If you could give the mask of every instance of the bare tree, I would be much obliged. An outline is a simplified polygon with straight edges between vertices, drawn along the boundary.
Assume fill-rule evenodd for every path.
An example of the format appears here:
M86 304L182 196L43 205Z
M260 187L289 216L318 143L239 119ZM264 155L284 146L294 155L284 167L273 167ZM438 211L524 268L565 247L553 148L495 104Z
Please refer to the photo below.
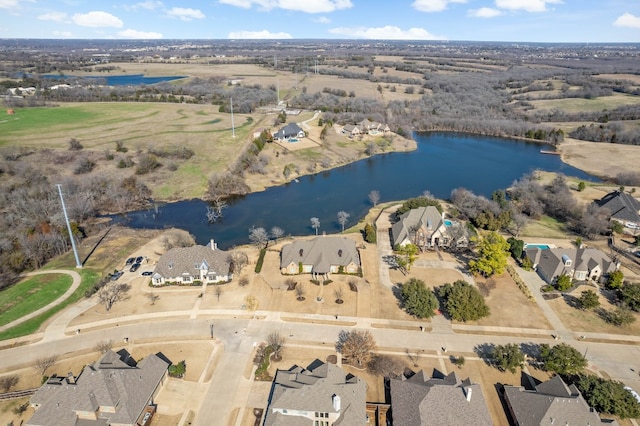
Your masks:
M318 230L320 226L320 222L319 218L315 217L313 217L310 219L311 223L311 227L315 230L315 234L318 235Z
M368 195L368 197L369 201L373 204L374 208L380 201L380 194L378 190L372 190Z
M337 286L334 290L334 295L336 298L336 303L338 304L342 304L343 302L343 294L344 294L342 286Z
M418 353L416 352L412 352L407 348L405 351L407 356L411 362L414 368L417 367L418 367L418 358L419 360Z
M270 231L271 236L276 242L281 238L282 238L284 234L284 230L281 228L277 226L273 226Z
M207 219L209 223L215 223L218 219L222 218L223 214L222 213L223 209L227 207L226 201L219 195L215 195L210 203L211 205L207 207Z
M338 223L341 225L342 231L343 232L344 232L345 226L348 221L350 214L344 211L339 211L337 214Z
M253 227L249 229L249 240L259 248L264 248L267 246L269 239L267 231L262 227Z
M131 286L127 283L110 282L98 290L97 295L99 302L104 306L106 311L110 311L114 304L120 301L124 300L128 297L128 293L131 288Z
M151 303L151 305L155 305L155 303L160 297L157 293L151 292L146 294L147 297Z
M518 238L520 231L528 224L529 220L527 216L516 210L518 209L512 209L511 214L511 223L514 237Z
M248 258L247 254L243 251L239 250L235 250L230 252L228 256L228 260L231 266L233 273L240 274L244 268L248 263Z
M405 367L401 361L395 357L387 355L374 355L368 365L369 371L374 374L388 378L395 378L400 376L403 372Z
M13 374L9 375L0 377L0 389L4 393L8 392L9 390L19 382L20 378L20 376L16 374Z
M360 367L367 364L372 360L373 352L376 348L376 343L370 332L366 330L364 331L353 330L348 332L344 330L341 330L338 341L336 345L336 350L341 353L344 358Z
M275 361L282 361L282 353L284 349L285 339L279 332L275 331L270 333L267 337L266 341L268 346L272 349L272 353Z
M216 285L214 289L214 293L217 297L217 301L221 300L220 299L220 297L223 293L223 290L221 285Z
M45 376L48 369L52 367L56 363L58 358L55 354L51 356L45 356L38 358L34 361L33 367L41 376Z
M304 301L306 292L304 287L302 283L300 283L295 286L295 293L298 301Z
M103 340L105 341L101 341L96 344L96 350L102 354L103 354L109 351L113 346L113 340Z

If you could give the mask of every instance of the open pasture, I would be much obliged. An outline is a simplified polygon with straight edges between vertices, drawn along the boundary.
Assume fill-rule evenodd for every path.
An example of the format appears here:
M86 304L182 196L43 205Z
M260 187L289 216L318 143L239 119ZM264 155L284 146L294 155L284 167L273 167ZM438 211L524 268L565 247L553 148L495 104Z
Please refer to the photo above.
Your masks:
M539 100L534 100L530 101L537 110L548 110L557 109L568 113L589 112L595 112L614 109L621 106L640 104L640 96L627 95L623 94L613 94L615 95L599 97L594 99L574 98Z

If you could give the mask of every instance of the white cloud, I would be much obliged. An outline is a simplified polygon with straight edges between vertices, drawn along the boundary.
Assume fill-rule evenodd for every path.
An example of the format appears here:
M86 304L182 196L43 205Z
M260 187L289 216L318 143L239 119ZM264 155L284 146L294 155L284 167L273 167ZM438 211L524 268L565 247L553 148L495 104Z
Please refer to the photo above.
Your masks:
M391 40L444 40L445 38L431 34L423 28L411 28L407 30L403 30L398 27L389 25L382 27L343 27L330 29L329 32L333 34L356 38L370 39Z
M499 8L510 10L523 10L527 12L543 12L548 10L546 5L553 4L563 4L562 0L495 0L495 5Z
M332 21L330 19L325 16L321 16L313 20L313 22L324 24L328 24Z
M640 17L635 16L629 13L625 13L620 16L614 21L613 25L619 27L640 28Z
M53 31L53 35L57 38L72 38L73 36L73 34L71 32L67 31Z
M72 19L75 24L80 26L93 27L114 27L119 28L123 26L123 22L118 18L106 12L100 11L94 11L84 14L74 14Z
M220 3L248 9L255 6L265 11L271 10L277 8L308 13L327 13L353 7L351 0L219 0Z
M162 33L152 32L147 32L130 29L126 29L118 32L118 36L122 38L133 39L159 39L163 38Z
M289 34L284 32L272 33L266 29L261 31L241 31L231 32L227 35L229 39L289 39L294 38Z
M37 19L42 20L48 21L63 22L67 19L67 14L63 12L49 12L37 16Z
M0 9L5 9L14 8L18 6L18 1L16 0L0 0Z
M181 19L183 21L190 21L194 19L205 19L205 14L198 9L174 7L167 11L167 15L172 17Z
M448 6L449 3L466 3L466 0L415 0L412 4L413 8L419 11L426 12L439 12L445 10Z
M130 5L123 5L125 10L136 10L140 9L149 10L154 10L160 8L164 6L162 1L150 0L145 0L147 1L140 2Z
M497 9L485 7L482 7L482 8L470 10L468 12L468 16L472 17L483 18L491 18L502 15L504 13L503 12Z

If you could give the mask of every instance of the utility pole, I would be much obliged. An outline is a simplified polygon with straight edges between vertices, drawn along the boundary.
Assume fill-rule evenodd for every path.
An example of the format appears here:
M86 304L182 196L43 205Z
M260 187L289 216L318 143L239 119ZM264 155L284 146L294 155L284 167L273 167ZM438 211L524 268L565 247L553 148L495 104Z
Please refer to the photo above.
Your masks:
M65 220L67 227L73 250L76 262L76 268L82 268L82 265L79 259L74 237L72 231L71 227L64 202L63 196L61 188L61 184L56 184L60 197L63 211Z
M234 122L233 109L233 105L232 98L230 98L231 119L232 129L232 137L235 138L235 129Z

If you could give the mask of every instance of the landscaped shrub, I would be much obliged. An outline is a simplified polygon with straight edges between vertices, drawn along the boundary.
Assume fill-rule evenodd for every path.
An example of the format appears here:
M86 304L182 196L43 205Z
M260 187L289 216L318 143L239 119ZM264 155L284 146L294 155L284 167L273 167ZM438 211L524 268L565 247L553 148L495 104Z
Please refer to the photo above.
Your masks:
M354 292L358 292L357 282L355 280L351 279L348 281L349 289Z
M170 377L181 378L183 378L185 373L186 373L186 364L184 359L177 364L172 364L168 369L168 373Z
M264 248L260 250L260 252L258 260L256 264L255 271L256 273L260 273L263 265L264 259L266 253L266 249Z

